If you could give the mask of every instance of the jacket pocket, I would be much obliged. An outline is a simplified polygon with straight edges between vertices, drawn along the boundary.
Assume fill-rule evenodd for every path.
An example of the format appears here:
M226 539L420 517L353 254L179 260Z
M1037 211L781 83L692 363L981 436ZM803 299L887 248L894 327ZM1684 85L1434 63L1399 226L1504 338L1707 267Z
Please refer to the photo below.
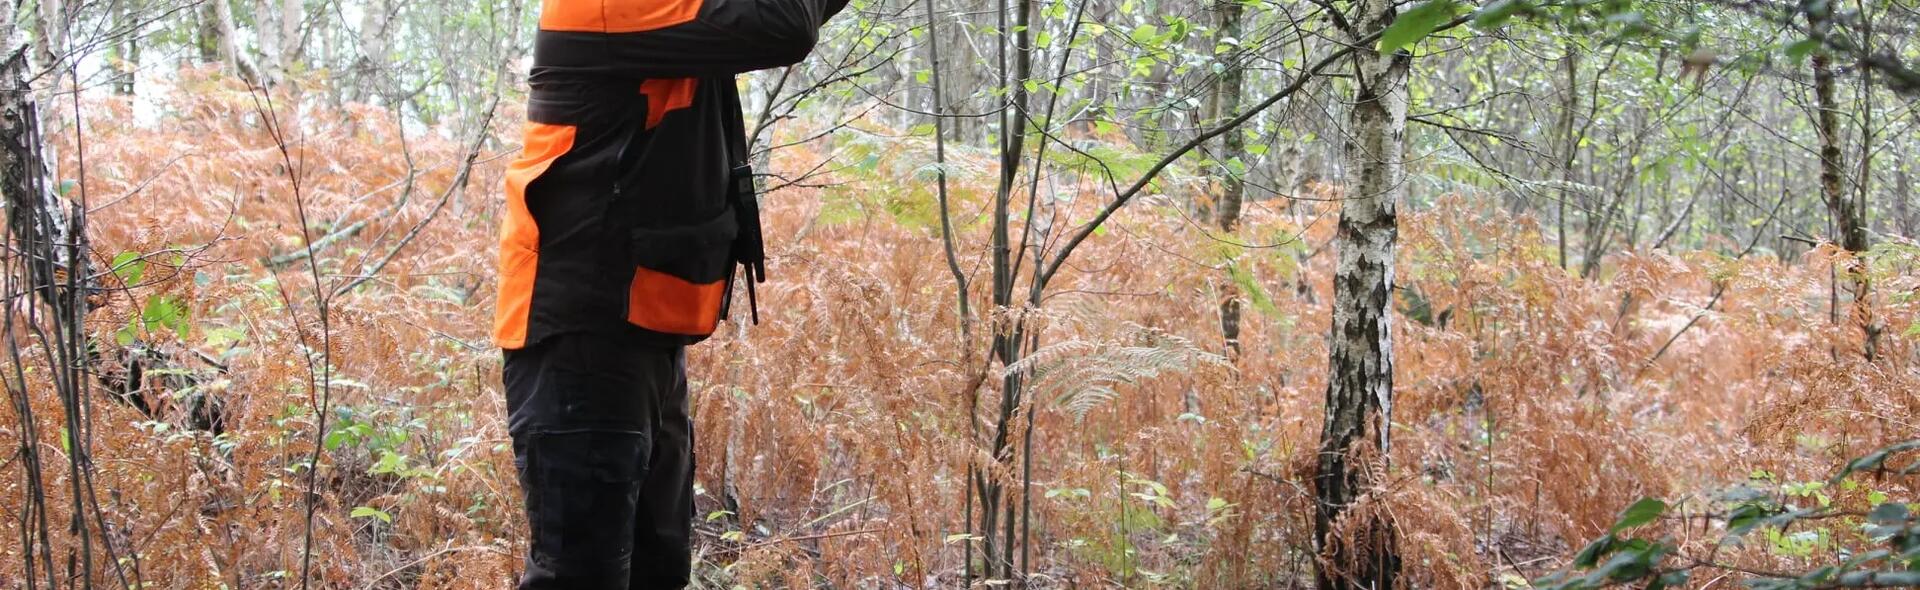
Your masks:
M734 212L729 206L707 220L687 225L634 229L629 233L634 272L628 291L626 318L630 323L651 331L677 335L703 337L714 332L726 299L733 262L730 246L740 230Z

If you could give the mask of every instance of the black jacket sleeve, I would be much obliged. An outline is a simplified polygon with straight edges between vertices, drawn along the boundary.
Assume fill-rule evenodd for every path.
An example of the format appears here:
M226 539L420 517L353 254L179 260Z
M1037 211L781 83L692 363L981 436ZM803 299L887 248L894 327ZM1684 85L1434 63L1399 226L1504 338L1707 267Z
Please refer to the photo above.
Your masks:
M693 20L661 28L636 32L606 33L541 30L535 42L535 76L577 74L638 79L679 78L726 75L789 65L802 61L813 48L823 23L845 8L848 0L704 0Z

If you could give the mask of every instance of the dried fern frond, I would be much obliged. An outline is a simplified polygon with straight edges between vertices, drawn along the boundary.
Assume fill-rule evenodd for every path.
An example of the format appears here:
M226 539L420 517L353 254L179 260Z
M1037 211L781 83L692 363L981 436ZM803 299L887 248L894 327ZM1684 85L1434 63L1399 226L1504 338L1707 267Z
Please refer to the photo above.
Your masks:
M1042 399L1051 399L1078 419L1083 419L1089 411L1119 396L1117 386L1156 377L1165 372L1186 372L1202 366L1230 367L1225 357L1205 351L1186 338L1153 329L1132 325L1131 342L1097 342L1071 340L1040 348L1027 357L1005 368L1007 374L1025 372L1030 374L1032 393Z

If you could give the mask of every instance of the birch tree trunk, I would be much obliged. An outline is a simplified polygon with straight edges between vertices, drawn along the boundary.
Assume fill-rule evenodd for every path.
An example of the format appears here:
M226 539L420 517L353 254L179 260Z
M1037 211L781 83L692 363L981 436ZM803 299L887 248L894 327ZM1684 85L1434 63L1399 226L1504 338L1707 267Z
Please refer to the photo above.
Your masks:
M1336 234L1337 259L1325 418L1315 480L1315 538L1322 565L1316 576L1320 589L1391 589L1400 565L1392 533L1376 513L1359 513L1360 522L1342 522L1359 497L1372 485L1368 456L1384 459L1388 452L1393 381L1391 326L1393 271L1397 233L1396 207L1402 196L1404 173L1404 136L1408 96L1406 85L1412 56L1404 51L1385 56L1369 48L1353 53L1353 103L1345 155L1349 179ZM1393 0L1363 0L1357 4L1352 35L1362 37L1389 27L1396 16Z
M231 6L228 0L210 0L215 30L214 46L220 61L232 72L253 83L260 80L257 70L247 58L240 54L235 44L236 28Z
M269 58L274 60L273 68L276 79L283 79L293 72L304 51L304 44L301 36L300 27L305 14L303 0L282 0L278 19L279 31L279 52ZM380 7L362 7L366 10L376 10Z
M360 22L360 56L356 60L353 72L355 80L345 91L351 100L382 104L391 104L390 89L386 60L389 50L390 27L394 8L389 0L369 2Z
M67 58L67 31L71 19L68 13L68 8L62 0L38 0L37 4L38 12L36 16L38 33L34 39L42 66L50 70L55 69L59 63Z
M278 24L279 4L280 0L255 0L241 3L254 15L255 26L250 29L258 53L261 57L260 64L264 74L271 78L280 75L275 67L277 58L283 52L282 43L281 28Z
M6 55L0 65L0 196L4 196L7 221L6 244L10 252L0 273L0 280L10 292L23 287L46 303L58 308L56 264L44 254L64 238L58 233L65 228L56 197L48 190L45 163L40 150L37 107L26 71L29 51L17 26L7 22L3 36ZM24 581L31 588L38 575L44 575L47 588L59 587L43 464L32 404L22 394L8 391L13 411L19 416L17 449L11 453L21 460L22 505L18 510ZM5 7L9 14L17 13L19 5L8 1Z
M60 277L68 272L68 259L56 245L70 243L67 207L54 191L49 170L50 161L42 137L37 101L29 82L27 47L17 28L9 27L4 42L9 51L0 65L0 195L4 195L8 224L15 242L9 245L17 255L27 257L29 290L39 295L63 317L67 317L67 297L55 293Z

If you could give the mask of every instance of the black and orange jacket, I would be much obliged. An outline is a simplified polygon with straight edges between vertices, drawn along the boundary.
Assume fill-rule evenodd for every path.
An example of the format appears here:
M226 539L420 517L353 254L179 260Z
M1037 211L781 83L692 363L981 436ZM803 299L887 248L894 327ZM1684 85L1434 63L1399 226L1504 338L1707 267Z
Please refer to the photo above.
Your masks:
M506 206L500 242L499 282L493 339L501 348L518 349L555 334L577 331L624 332L664 346L695 343L713 332L730 295L735 262L743 262L739 242L759 238L751 191L741 200L732 188L746 157L734 74L796 63L810 53L822 24L845 6L847 0L544 0L535 45L523 151L506 172Z

